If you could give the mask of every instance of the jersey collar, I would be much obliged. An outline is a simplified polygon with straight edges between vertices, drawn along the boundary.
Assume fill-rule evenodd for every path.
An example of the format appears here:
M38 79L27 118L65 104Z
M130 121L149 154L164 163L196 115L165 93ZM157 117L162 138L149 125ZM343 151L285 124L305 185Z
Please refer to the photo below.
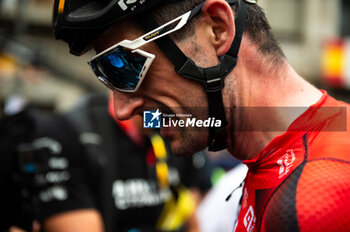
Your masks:
M277 153L287 147L298 139L299 139L306 133L314 128L319 125L326 120L331 118L339 114L339 110L326 110L320 111L321 107L334 106L332 107L339 105L336 100L329 96L326 91L322 90L322 97L316 103L311 106L295 120L292 123L288 128L286 132L281 135L274 138L265 148L261 150L256 158L249 160L245 160L242 162L250 168L259 166L264 163L264 159L267 157Z

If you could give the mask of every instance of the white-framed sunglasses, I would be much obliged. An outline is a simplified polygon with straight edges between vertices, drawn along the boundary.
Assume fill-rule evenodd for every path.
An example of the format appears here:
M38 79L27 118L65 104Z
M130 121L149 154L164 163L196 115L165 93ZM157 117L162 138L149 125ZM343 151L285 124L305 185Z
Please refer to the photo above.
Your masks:
M99 80L111 89L116 89L123 92L136 92L140 86L148 71L155 57L155 55L139 49L141 46L167 35L180 29L200 11L205 1L191 10L180 16L143 35L132 41L128 40L124 40L110 47L93 57L88 63Z

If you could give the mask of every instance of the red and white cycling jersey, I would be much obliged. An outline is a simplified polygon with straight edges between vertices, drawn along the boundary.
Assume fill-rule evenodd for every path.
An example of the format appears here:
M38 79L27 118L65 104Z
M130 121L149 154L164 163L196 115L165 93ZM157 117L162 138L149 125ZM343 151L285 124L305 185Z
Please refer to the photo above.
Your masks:
M256 159L243 162L248 165L249 169L245 182L241 204L241 208L235 231L240 232L285 232L294 231L307 232L350 231L350 128L348 124L349 118L349 105L334 99L323 90L323 96L318 102L307 110L293 122L284 134L273 139L268 146L261 151Z

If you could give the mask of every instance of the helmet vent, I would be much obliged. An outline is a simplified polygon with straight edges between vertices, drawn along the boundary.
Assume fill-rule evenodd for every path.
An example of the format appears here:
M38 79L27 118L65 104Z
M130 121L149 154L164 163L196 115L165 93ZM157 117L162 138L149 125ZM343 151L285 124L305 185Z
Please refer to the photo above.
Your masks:
M69 8L68 12L70 12L68 16L72 18L82 18L96 15L96 13L107 7L110 2L109 0L99 0L87 2L88 1L84 0L82 1L69 1L68 8Z

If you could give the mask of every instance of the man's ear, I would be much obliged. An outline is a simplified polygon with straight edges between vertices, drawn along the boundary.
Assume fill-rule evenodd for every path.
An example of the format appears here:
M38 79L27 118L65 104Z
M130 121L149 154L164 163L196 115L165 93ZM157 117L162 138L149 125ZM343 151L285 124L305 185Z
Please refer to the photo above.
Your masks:
M224 55L229 49L234 38L235 32L234 16L231 8L229 4L224 0L207 0L202 9L203 14L208 27L209 33L211 34L210 38L210 42L216 50L217 57L218 56Z

